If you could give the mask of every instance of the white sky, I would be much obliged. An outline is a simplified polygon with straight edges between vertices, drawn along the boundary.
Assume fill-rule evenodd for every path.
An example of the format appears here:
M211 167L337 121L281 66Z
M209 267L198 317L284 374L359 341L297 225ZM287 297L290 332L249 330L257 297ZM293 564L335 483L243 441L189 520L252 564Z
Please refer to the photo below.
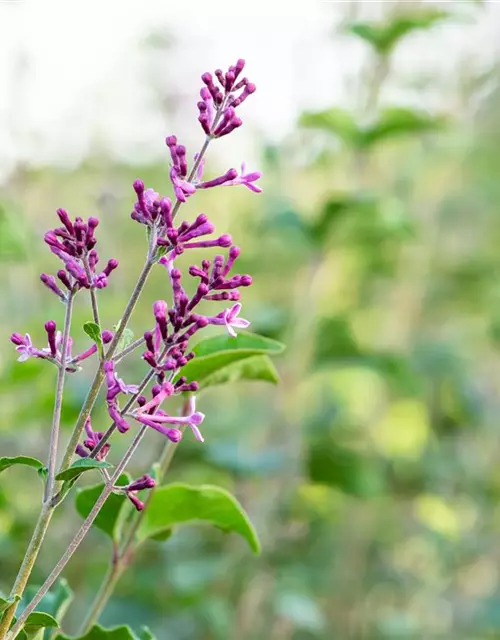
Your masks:
M291 130L302 108L321 108L334 103L347 104L351 101L349 79L356 77L367 52L363 44L344 36L331 37L335 22L350 9L348 2L308 0L199 1L133 0L0 0L0 178L5 178L18 160L34 164L79 162L96 144L117 158L147 159L165 153L163 137L179 124L187 138L200 134L196 120L196 104L201 72L230 65L240 56L248 60L246 74L258 85L258 92L241 110L246 125L238 138L242 153L251 153L252 135L256 132L276 140ZM440 4L463 16L461 21L415 37L398 52L396 72L418 71L422 74L441 73L446 80L463 60L482 64L491 62L500 42L500 0L491 1L481 10L466 0ZM157 103L152 85L163 92L173 91L183 96L182 118L168 123ZM174 35L175 44L171 52L151 54L140 44L151 31ZM358 2L361 16L380 14L388 5L381 0ZM415 91L393 88L390 99L415 102Z

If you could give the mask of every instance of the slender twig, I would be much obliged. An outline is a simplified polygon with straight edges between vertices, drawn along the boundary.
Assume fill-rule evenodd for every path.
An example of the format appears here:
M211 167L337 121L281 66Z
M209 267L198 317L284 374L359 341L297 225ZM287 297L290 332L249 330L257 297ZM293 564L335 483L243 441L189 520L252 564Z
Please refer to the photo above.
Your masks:
M143 336L134 341L129 345L113 357L113 360L115 363L118 362L139 347L144 344L145 340Z
M61 352L61 365L58 370L53 417L49 448L49 454L47 467L48 471L44 494L44 502L49 502L53 492L55 479L60 425L64 387L66 375L66 362L71 324L74 297L74 293L70 292L67 298Z
M98 593L91 606L80 631L82 635L88 632L92 626L98 619L112 594L117 583L129 564L135 550L135 537L154 495L155 487L149 491L149 492L144 504L144 508L141 512L137 513L128 532L125 540L120 549L114 551L112 564L102 583ZM159 469L158 486L167 472L176 450L177 444L168 440L165 445L158 461ZM184 403L182 415L186 415L188 411L188 406L187 401ZM182 425L181 430L185 430Z
M94 322L100 327L101 327L99 316L97 297L96 293L95 288L92 283L93 279L87 257L84 257L82 260L87 278L89 283L89 289L92 309L93 317Z
M25 609L8 635L8 640L13 640L21 629L30 613L35 610L41 600L56 580L67 564L90 529L94 521L102 507L113 490L114 486L126 467L136 450L149 427L143 426L137 434L124 455L114 472L109 483L104 488L91 511L75 536L49 576L45 581L29 604Z

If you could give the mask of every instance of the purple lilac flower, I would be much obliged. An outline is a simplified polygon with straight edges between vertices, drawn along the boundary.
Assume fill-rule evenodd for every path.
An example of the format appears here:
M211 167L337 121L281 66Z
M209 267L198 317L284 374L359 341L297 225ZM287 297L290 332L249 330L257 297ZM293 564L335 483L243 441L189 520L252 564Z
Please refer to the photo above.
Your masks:
M216 325L225 325L228 332L232 337L236 337L236 333L235 328L246 328L251 324L248 320L238 317L242 306L240 303L235 303L230 309L226 309L216 316L208 318L209 324Z
M198 427L203 421L206 416L202 413L196 411L196 401L195 396L191 396L189 400L189 410L186 416L172 416L157 408L160 405L164 398L159 403L154 406L157 411L153 414L148 413L147 407L150 403L136 410L133 415L135 420L158 431L175 442L179 440L182 434L176 426L174 429L163 425L185 425L190 427L194 434L197 440L203 442L204 440Z
M84 441L83 446L79 443L74 451L81 457L88 457L90 453L94 450L104 436L104 432L94 432L92 428L90 415L85 424L85 429L87 437ZM99 461L103 461L109 452L111 444L105 443L95 457Z
M121 433L125 433L131 427L121 414L117 399L117 396L121 393L125 394L138 392L138 385L126 385L123 380L118 377L114 369L114 365L113 361L106 361L104 364L104 370L106 378L107 390L106 398L108 413Z
M78 216L73 223L65 209L58 209L57 213L63 225L47 232L44 239L52 252L64 262L65 268L58 271L57 275L60 281L68 291L75 291L81 288L94 288L101 289L107 286L109 274L118 267L118 261L114 259L109 260L103 271L99 273L96 272L96 266L99 261L98 253L94 248L96 244L95 231L99 223L97 217L91 217L85 222ZM40 274L41 281L54 293L64 301L68 296L58 286L54 277L47 274ZM88 264L88 274L86 268Z
M138 491L149 490L155 487L156 483L154 479L148 474L146 474L124 487L116 487L116 489L124 491L129 499L137 510L138 511L143 511L145 504L137 497Z

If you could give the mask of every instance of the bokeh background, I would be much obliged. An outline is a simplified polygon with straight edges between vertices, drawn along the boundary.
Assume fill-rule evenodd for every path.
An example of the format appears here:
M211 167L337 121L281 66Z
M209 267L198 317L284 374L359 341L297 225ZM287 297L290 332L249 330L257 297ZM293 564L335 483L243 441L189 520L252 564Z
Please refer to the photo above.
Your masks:
M174 459L170 479L220 484L234 492L250 513L263 543L263 554L256 559L241 540L207 528L185 528L164 544L150 543L123 578L101 621L107 624L148 624L162 640L207 639L478 639L500 637L500 429L499 425L500 257L500 2L453 1L217 2L36 2L0 2L0 335L0 454L45 456L53 401L54 372L39 362L16 363L9 335L20 330L42 341L47 318L62 319L62 308L38 281L40 271L53 271L56 264L40 240L62 205L74 215L101 217L100 253L120 259L120 268L101 297L101 315L109 328L118 320L143 259L146 243L129 217L136 176L165 194L170 186L164 136L175 131L193 154L203 141L195 116L200 73L245 58L258 91L242 108L244 127L212 146L207 167L213 176L245 159L264 172L262 196L237 187L199 194L185 207L186 217L204 211L244 249L240 270L253 274L255 285L245 292L245 314L255 331L286 342L288 351L276 362L282 379L278 388L257 382L210 390L200 401L206 414L204 446L186 438ZM8 592L37 514L42 486L28 473L13 468L2 475L0 487L0 590ZM91 534L64 573L78 597L67 614L66 631L75 631L103 576L110 556L109 541L97 531ZM70 500L56 517L33 576L33 583L43 580L80 522ZM70 380L64 406L64 434L70 432L93 372L89 366ZM131 325L138 335L150 324L150 301L168 294L164 275L153 276ZM141 475L160 445L154 434L133 461L132 471ZM127 382L142 376L143 365L138 358L127 361ZM80 300L75 327L90 317ZM95 412L94 427L106 419L101 407ZM85 336L74 329L75 344L86 344Z

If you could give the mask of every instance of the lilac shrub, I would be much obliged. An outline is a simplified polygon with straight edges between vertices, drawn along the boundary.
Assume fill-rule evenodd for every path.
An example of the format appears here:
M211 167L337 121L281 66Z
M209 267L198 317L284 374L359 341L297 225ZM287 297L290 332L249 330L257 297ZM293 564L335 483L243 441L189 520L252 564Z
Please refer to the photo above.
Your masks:
M33 612L58 577L112 494L123 496L137 511L137 520L133 522L121 557L115 548L116 560L123 570L128 562L129 550L155 490L167 468L177 444L188 430L200 444L204 441L202 426L205 416L197 407L197 393L201 384L187 372L197 354L192 345L209 325L219 327L229 335L227 349L238 349L238 332L251 324L240 316L242 291L252 284L252 276L235 272L241 251L227 232L217 236L215 226L203 212L191 222L177 219L180 207L200 189L242 185L259 194L261 172L248 172L244 163L239 172L231 167L223 175L208 179L204 177L206 153L211 141L229 135L243 125L239 115L241 106L257 87L242 75L245 64L241 59L224 73L220 70L202 75L198 119L206 138L201 148L192 158L174 134L165 138L171 162L169 175L172 187L172 197L161 195L138 178L133 184L136 199L131 212L132 220L145 227L147 242L146 261L123 314L113 331L101 327L98 301L119 263L111 257L101 270L97 233L99 221L96 217L72 219L65 209L56 210L61 225L47 232L43 240L62 264L56 275L41 273L40 280L66 307L62 331L53 319L46 322L47 346L34 346L29 334L14 333L11 338L21 362L31 358L46 360L58 368L53 421L47 466L35 461L45 479L45 492L39 520L9 598L0 601L0 640L26 636L27 625L33 625ZM88 471L100 473L104 482L100 496L55 568L15 622L17 603L23 594L54 511L71 490L81 474ZM77 375L83 364L93 358L97 361L96 373L58 469L59 434L65 375ZM152 305L151 325L140 338L132 342L126 328L152 268L162 269L171 291L171 300L157 299ZM145 469L142 476L123 484L121 478L133 454L151 429L165 436L165 447L158 462L162 472L155 477ZM93 342L81 353L73 356L71 328L74 297L88 291L92 320L83 327ZM141 382L133 384L123 379L122 360L139 351L148 371ZM94 431L91 414L102 385L105 389L105 402L111 425L105 430ZM112 435L131 431L136 434L121 461L112 466ZM193 253L194 263L183 273L178 258L187 251L214 249L221 251L213 258ZM102 599L95 604L84 625L84 632L93 625L105 603ZM173 396L183 396L183 412L178 416L168 405ZM26 464L27 458L0 458L0 465ZM194 292L190 297L183 286L186 278L195 279ZM263 353L261 337L258 353Z

